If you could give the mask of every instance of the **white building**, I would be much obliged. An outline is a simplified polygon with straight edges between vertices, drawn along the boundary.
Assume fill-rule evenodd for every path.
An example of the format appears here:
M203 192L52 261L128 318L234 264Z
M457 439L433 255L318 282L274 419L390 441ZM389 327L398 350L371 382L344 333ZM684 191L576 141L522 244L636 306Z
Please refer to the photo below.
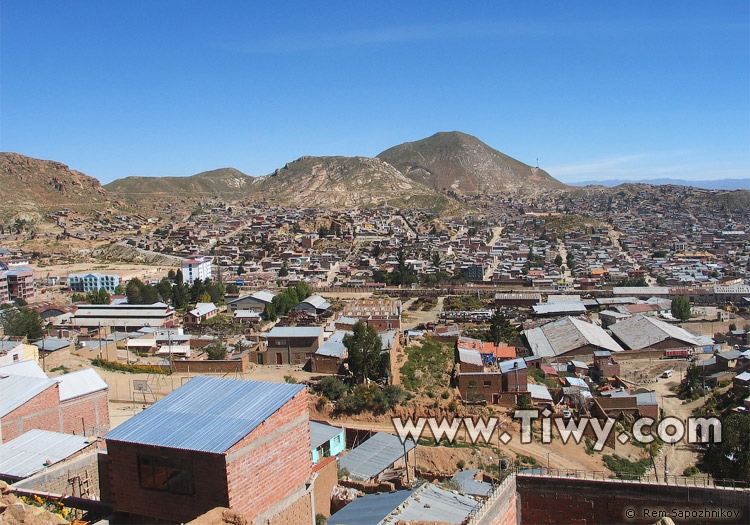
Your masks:
M204 281L207 279L212 279L212 258L203 256L192 259L182 261L182 265L183 283L191 285L197 279Z

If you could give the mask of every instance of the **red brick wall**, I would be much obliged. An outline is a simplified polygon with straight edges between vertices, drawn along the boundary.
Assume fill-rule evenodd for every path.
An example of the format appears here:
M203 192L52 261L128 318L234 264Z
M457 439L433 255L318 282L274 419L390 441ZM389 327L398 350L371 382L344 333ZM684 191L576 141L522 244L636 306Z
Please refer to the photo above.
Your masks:
M83 434L85 429L85 435L102 435L108 431L110 424L109 420L108 391L105 390L63 402L59 401L59 385L54 385L2 418L2 441L6 442L32 429L39 429L79 435Z
M644 516L644 509L651 511L663 510L669 512L673 509L709 509L740 510L740 516L722 522L731 523L747 523L750 518L750 500L745 492L718 489L650 484L632 482L628 483L519 475L516 481L521 503L521 522L541 525L562 523L581 524L617 524L624 523L653 524L660 519ZM630 508L634 514L632 519L626 513ZM692 520L690 522L711 522L711 520ZM675 519L676 524L687 521Z
M225 457L221 454L214 454L119 442L107 440L108 466L112 503L116 512L123 512L146 517L152 519L163 519L173 521L189 521L217 506L229 507L228 500L225 469ZM177 458L186 458L192 461L195 495L185 495L140 488L136 454L145 454Z
M2 426L2 443L12 440L30 429L38 429L61 432L60 414L58 409L59 401L59 385L54 384L24 404L0 419Z
M105 433L109 430L109 421L108 390L104 390L73 399L65 401L60 404L63 424L62 432L80 435L85 427L85 435L101 435Z
M268 510L283 499L304 485L311 478L311 467L310 436L306 389L304 389L252 432L228 451L227 473L229 496L229 507L254 517ZM276 435L282 425L291 425L282 435ZM241 452L245 446L259 445L246 453ZM232 459L232 453L238 453L239 457Z

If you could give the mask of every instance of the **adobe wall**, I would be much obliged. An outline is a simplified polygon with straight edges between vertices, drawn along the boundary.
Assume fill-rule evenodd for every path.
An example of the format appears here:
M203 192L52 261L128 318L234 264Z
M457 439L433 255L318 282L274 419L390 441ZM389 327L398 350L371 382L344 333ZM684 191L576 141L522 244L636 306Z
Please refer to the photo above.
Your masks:
M196 374L246 372L251 369L249 358L246 354L240 360L175 360L173 364L175 372Z
M673 509L682 510L710 510L739 511L740 515L720 520L691 519L690 523L712 522L737 523L748 523L750 519L750 491L651 484L635 482L588 480L554 477L531 476L520 474L516 477L517 490L520 498L520 514L522 523L549 524L565 523L588 524L619 524L624 523L651 524L659 520L653 513L662 511L671 513ZM684 523L688 521L673 517L674 523Z
M324 459L319 463L313 466L313 472L317 475L313 483L314 489L314 501L316 514L321 514L327 518L331 515L331 494L334 488L338 483L337 457L333 456Z

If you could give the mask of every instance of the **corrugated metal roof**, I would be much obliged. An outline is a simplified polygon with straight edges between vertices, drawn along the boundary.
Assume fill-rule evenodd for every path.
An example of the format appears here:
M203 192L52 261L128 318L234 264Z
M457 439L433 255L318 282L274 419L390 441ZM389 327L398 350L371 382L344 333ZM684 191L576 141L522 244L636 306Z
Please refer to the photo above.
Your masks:
M466 363L476 365L481 367L483 364L482 358L480 352L476 350L464 348L458 348L459 359L461 363Z
M306 387L302 385L199 376L108 433L103 438L110 440L223 454Z
M546 386L529 383L527 385L527 389L531 395L531 399L539 399L549 401L554 401L549 391Z
M41 379L47 379L48 377L35 360L26 360L25 361L21 361L0 367L0 375L18 375L28 377L33 377Z
M464 470L457 473L453 476L452 480L458 484L461 493L480 496L487 496L491 489L491 484L475 480L475 476L479 471L479 469L473 469L469 470Z
M30 344L37 346L40 350L49 351L56 351L67 347L71 345L71 341L64 339L50 337L48 338L44 338L34 342Z
M683 329L656 319L650 316L637 315L618 322L609 327L613 334L625 345L630 349L636 350L649 347L671 337L690 346L700 346L699 341L691 334Z
M288 327L284 327L274 326L271 331L265 334L268 337L318 337L323 332L324 328L319 326L309 327L292 326Z
M586 307L582 302L564 301L560 302L544 303L540 303L532 306L534 313L541 315L552 314L572 313L576 314L581 313L586 313Z
M51 379L45 379L15 375L10 375L6 376L0 376L0 417L6 415L45 390L57 384L55 380Z
M0 476L7 476L22 479L44 470L48 466L60 462L90 445L86 440L85 436L72 435L38 429L34 429L0 446Z
M330 440L337 435L341 434L343 432L343 428L330 425L314 421L310 421L310 428L311 450L314 450Z
M572 317L565 318L543 325L542 327L524 331L535 354L545 357L559 356L588 344L616 352L624 351L601 327Z
M200 317L209 313L216 310L218 308L211 302L207 303L197 303L196 308L188 312L192 315L196 317Z
M526 361L522 358L513 359L501 362L497 365L502 373L508 373L515 370L522 370L527 368Z
M346 468L352 476L367 480L379 474L389 467L406 453L416 447L412 441L406 441L406 449L397 436L382 432L378 432L350 452L339 459L340 468Z
M310 305L317 309L328 309L331 305L326 299L321 296L317 295L312 295L299 303L305 303Z
M407 522L435 522L455 524L462 524L473 508L479 503L468 496L443 489L431 483L427 483L411 494L399 512L394 513L399 520Z
M337 331L332 334L332 336L319 347L315 354L324 356L337 357L342 357L346 349L342 341L344 337L348 332L342 331Z
M81 370L61 375L55 378L59 383L59 389L60 401L64 401L89 394L95 392L108 389L108 385L98 374L93 368L88 368Z
M554 357L556 354L543 332L541 327L538 327L523 331L526 337L533 354L540 357Z
M404 503L414 491L406 490L380 494L371 494L358 498L331 516L327 521L328 525L378 525L398 507Z

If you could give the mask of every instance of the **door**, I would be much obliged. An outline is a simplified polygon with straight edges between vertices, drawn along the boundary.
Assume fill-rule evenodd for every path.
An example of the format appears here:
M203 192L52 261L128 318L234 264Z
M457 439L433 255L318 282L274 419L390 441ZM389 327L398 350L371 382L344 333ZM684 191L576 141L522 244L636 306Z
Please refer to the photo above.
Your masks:
M281 366L283 358L282 357L282 353L278 352L276 354L276 364Z

